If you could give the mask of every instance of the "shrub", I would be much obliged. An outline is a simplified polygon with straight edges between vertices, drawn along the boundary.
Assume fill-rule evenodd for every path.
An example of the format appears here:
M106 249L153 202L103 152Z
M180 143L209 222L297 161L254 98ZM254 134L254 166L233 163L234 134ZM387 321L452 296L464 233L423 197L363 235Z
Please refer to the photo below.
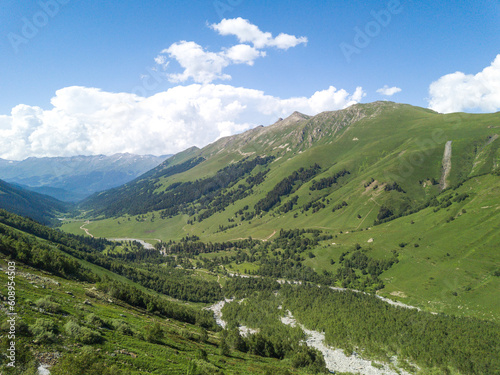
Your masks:
M95 344L100 343L103 341L103 337L97 332L96 332L89 328L85 327L81 327L80 333L80 337L76 340L84 344Z
M113 323L113 327L120 333L124 335L132 336L134 333L131 327L125 322L118 320L114 320Z
M188 366L187 373L191 375L210 375L223 374L223 372L214 365L204 360L200 359L195 359L190 362Z
M56 302L52 296L46 296L38 300L34 303L38 308L46 311L50 313L58 313L62 312L60 305Z
M35 341L39 343L48 343L56 341L56 333L58 332L56 324L52 320L40 318L36 320L34 325L30 327L30 331L35 337Z
M109 328L109 324L106 322L101 318L95 314L93 313L89 314L85 317L85 322L89 325L95 328L99 328L104 327Z
M98 333L89 328L80 326L79 324L73 321L68 321L64 327L66 334L76 340L84 344L94 344L102 342L103 340L102 336Z
M153 343L160 343L164 336L164 333L159 323L156 322L154 325L149 325L146 329L145 337L146 341Z
M28 325L23 321L19 319L16 319L15 325L15 329L16 335L28 337L29 336L31 336L31 332ZM10 323L6 321L4 321L0 327L0 332L5 334L9 332L10 330Z
M79 335L81 327L75 322L73 321L68 321L64 326L64 330L67 335L71 337L75 337Z

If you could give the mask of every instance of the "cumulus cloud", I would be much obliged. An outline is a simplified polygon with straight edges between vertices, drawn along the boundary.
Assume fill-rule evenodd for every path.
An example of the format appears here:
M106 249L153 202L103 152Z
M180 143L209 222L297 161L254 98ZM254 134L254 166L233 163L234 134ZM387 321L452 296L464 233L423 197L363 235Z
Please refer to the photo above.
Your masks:
M386 96L391 96L397 93L402 91L401 88L395 87L390 87L387 85L383 85L385 86L375 91L380 94Z
M225 51L225 56L235 63L237 64L244 63L249 65L253 65L256 58L266 56L266 52L257 50L257 49L248 45L243 44L239 44L230 48Z
M269 32L263 32L256 26L252 24L247 20L241 18L225 19L218 24L209 26L221 35L236 35L241 43L217 52L206 51L202 46L192 41L182 41L174 43L168 48L163 50L154 60L165 71L169 63L168 58L176 60L184 71L180 73L167 75L170 82L184 82L190 79L197 83L210 83L216 80L229 80L231 76L223 73L223 69L232 64L242 64L253 65L257 58L266 56L266 52L261 50L270 47L286 50L299 44L307 44L307 38L303 37L298 38L292 35L281 33L275 39ZM250 42L253 46L243 43Z
M210 52L205 51L201 46L194 42L181 41L173 44L167 49L163 50L162 53L167 53L170 58L174 58L185 71L179 74L170 74L169 79L173 82L183 82L190 78L199 83L209 83L216 79L221 79L223 80L230 79L230 76L222 73L222 69L229 65L229 61L223 54ZM157 61L161 59L163 55L160 55L154 60Z
M267 47L274 47L286 50L301 44L306 44L309 40L305 37L300 37L298 38L292 35L281 33L275 39L270 32L263 32L255 25L250 23L249 20L239 17L234 19L223 19L220 23L211 25L211 28L217 31L222 36L232 35L236 36L241 43L249 42L253 44L255 48L261 49Z
M468 110L478 110L488 112L494 112L500 110L500 53L491 64L480 72L474 75L461 72L457 72L443 76L431 84L429 88L430 99L429 100L429 108L442 113L458 112Z
M0 116L0 158L20 160L30 156L69 156L79 154L111 154L122 152L141 154L160 154L176 153L194 145L202 147L223 136L235 134L262 124L266 125L274 122L280 117L286 117L296 110L312 115L323 111L340 109L359 102L364 95L362 88L358 87L353 94L332 87L315 93L310 97L299 97L283 99L266 94L262 91L227 85L194 84L186 86L178 86L146 98L134 94L105 92L99 89L75 86L58 90L51 102L53 108L45 110L41 108L22 104L13 108L10 115Z

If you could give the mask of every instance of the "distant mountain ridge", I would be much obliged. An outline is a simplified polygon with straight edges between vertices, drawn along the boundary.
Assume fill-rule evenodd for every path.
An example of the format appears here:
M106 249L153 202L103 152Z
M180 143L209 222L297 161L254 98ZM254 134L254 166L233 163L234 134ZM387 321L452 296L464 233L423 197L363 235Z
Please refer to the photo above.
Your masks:
M157 166L170 156L138 155L123 153L109 156L101 155L87 156L28 158L22 161L15 161L0 159L0 179L40 193L46 194L63 201L78 201L96 192L113 188L128 182Z

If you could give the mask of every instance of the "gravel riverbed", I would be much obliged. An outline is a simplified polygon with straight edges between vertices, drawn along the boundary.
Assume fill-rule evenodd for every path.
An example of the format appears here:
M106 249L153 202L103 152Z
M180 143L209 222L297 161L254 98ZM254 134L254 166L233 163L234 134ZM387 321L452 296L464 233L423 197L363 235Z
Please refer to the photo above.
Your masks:
M325 344L325 334L315 331L306 329L302 324L297 325L303 330L306 336L305 344L319 350L323 355L327 369L332 372L347 372L358 373L364 375L412 375L400 368L397 373L387 364L377 362L377 368L372 365L373 361L362 359L356 352L348 356L340 349L333 349ZM282 323L295 327L297 323L290 311L287 311L287 315L281 318ZM392 363L393 367L398 358L392 358Z

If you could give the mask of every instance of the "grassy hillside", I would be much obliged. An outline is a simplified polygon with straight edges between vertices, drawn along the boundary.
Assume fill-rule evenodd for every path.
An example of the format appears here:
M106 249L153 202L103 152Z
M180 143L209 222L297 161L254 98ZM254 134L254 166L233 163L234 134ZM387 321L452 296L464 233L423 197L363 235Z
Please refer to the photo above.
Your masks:
M4 297L0 309L17 314L15 330L16 369L7 368L7 340L2 341L0 370L4 373L35 374L40 363L51 365L51 374L310 374L327 373L324 361L319 352L300 343L306 338L301 329L279 322L291 309L306 327L326 332L328 343L349 353L354 350L372 361L372 367L403 368L413 374L495 374L498 367L498 323L475 319L422 312L391 306L368 294L332 291L327 286L333 286L332 273L316 273L306 266L299 265L303 253L311 253L334 239L318 230L282 230L267 242L249 239L238 241L221 251L228 243L202 243L194 236L164 245L167 256L160 256L156 250L149 251L131 242L114 243L101 239L71 236L1 210L0 215L0 251L1 283L9 286L0 296ZM355 285L371 287L382 270L393 270L399 263L403 252L393 253L389 262L376 260L370 250L359 246L337 261L344 271L354 270L359 278L348 277ZM212 314L204 309L209 303L203 302L210 294L195 291L216 284L220 295L214 296L215 300L232 297L237 299L223 307L223 317L229 324L222 330L216 326ZM258 274L251 278L231 277L237 266ZM309 280L301 285L283 285L274 280L282 276L289 279ZM246 338L240 334L240 323L258 330ZM181 301L179 290L161 288L162 283L175 286L181 279L183 284ZM13 332L7 320L0 326L3 336ZM397 366L392 358L398 355ZM190 270L195 263L197 270Z
M14 369L6 365L11 361L7 358L8 340L2 340L0 371L6 374L36 374L39 364L51 364L51 374L236 374L256 373L313 374L307 365L297 366L292 355L280 359L256 354L250 350L235 350L231 341L226 341L209 312L201 309L207 304L186 303L173 299L117 274L119 258L115 259L114 271L96 265L99 254L105 250L128 254L130 264L140 273L148 261L139 248L133 249L130 244L121 244L121 250L103 240L87 240L66 235L5 211L0 211L0 277L2 285L11 285L1 291L2 302L0 306L3 312L16 312L15 329L4 319L0 328L4 337L15 330L16 360ZM131 261L131 254L143 254L142 261Z
M391 102L357 104L342 111L326 112L313 117L297 113L268 127L259 127L242 134L221 139L201 150L191 149L168 160L164 165L116 191L105 192L86 201L82 206L91 222L85 226L94 236L139 238L152 242L179 240L187 235L199 237L202 242L221 242L250 237L272 242L282 229L320 229L333 240L321 241L308 253L303 252L301 263L319 273L336 273L340 267L339 258L359 244L374 259L391 259L394 250L399 253L399 262L378 276L384 283L377 293L435 312L444 312L495 320L500 319L500 306L494 297L499 286L498 270L500 239L499 235L500 179L497 172L500 160L499 114L439 114L430 110ZM68 222L62 226L66 231L82 234L81 222ZM262 261L247 261L247 270L258 274ZM230 265L241 272L245 270L237 261Z

